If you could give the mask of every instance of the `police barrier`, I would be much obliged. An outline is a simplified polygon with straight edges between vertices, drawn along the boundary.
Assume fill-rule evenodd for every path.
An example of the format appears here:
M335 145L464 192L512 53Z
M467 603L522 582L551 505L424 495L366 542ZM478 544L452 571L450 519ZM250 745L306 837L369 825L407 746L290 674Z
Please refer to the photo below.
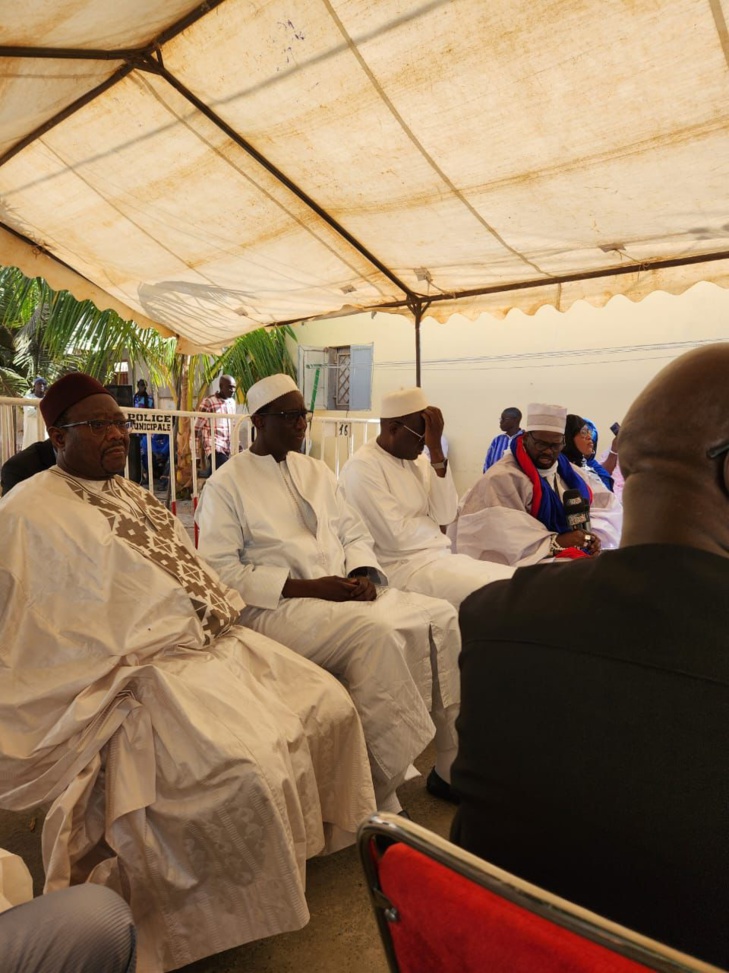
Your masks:
M208 426L211 441L215 442L215 424L228 423L232 455L248 447L252 438L249 415L245 413L225 414L181 410L137 409L120 406L121 411L135 424L130 434L137 439L144 462L140 467L127 463L126 475L130 474L130 466L136 467L134 479L153 490L175 515L184 514L183 518L188 524L196 509L205 481L216 468L215 449L208 458L201 454L200 432L204 423ZM339 415L315 415L309 428L305 443L306 452L324 461L338 477L342 466L353 452L379 431L379 419L343 418ZM24 409L39 402L23 398L0 397L0 462L4 462L22 449ZM190 451L188 483L178 483L177 468L181 449ZM178 510L178 492L183 487L185 491L185 499L191 502L183 511ZM42 419L33 425L38 439L46 437ZM179 433L180 422L189 419L189 434L183 437ZM164 455L164 466L160 461Z

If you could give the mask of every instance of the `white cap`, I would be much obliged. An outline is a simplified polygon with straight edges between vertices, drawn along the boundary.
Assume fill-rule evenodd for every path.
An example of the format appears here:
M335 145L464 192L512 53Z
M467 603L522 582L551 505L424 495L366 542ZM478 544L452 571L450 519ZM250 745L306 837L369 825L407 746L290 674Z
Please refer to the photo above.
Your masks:
M250 387L246 395L246 401L249 414L253 415L274 400L293 391L299 391L297 384L290 376L280 373L261 379Z
M567 408L558 405L541 403L530 403L527 408L526 422L524 428L526 432L535 431L552 432L564 435L566 423Z
M420 387L403 388L383 396L380 412L380 417L384 419L397 418L403 416L421 412L428 407L428 401Z

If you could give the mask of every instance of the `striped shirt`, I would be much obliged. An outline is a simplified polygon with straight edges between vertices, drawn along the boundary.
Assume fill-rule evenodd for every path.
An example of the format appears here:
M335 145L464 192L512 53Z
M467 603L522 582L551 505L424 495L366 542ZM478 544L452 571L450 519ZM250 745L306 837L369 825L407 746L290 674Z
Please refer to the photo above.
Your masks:
M509 447L510 443L513 438L503 433L493 439L488 449L484 463L483 470L484 473L493 465L500 460ZM519 435L520 430L514 435Z
M205 456L209 456L212 451L211 425L215 425L215 451L229 456L231 451L230 420L226 419L216 420L212 424L209 420L199 417L194 428L201 437ZM236 411L236 401L234 397L223 399L216 394L204 398L198 407L197 412L221 413L227 415L233 415Z

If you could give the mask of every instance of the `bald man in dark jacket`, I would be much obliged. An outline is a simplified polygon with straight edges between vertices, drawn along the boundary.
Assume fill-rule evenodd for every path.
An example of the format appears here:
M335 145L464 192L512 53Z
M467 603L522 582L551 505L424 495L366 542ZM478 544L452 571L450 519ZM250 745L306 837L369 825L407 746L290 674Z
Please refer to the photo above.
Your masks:
M458 756L453 768L453 785L462 797L451 835L461 846L528 880L622 924L724 968L729 967L729 389L729 343L692 351L666 368L634 403L620 432L621 463L626 479L622 548L585 561L520 569L512 580L494 583L470 596L462 605L462 691Z

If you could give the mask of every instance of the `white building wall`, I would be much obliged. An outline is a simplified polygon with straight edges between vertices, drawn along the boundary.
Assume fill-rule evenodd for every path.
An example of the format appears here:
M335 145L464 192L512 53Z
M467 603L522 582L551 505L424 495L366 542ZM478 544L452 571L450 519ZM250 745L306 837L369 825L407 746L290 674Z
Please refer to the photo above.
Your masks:
M600 447L610 445L609 425L622 418L633 399L659 369L686 350L701 343L729 339L729 292L702 282L678 297L656 292L637 305L620 296L601 309L580 302L563 314L545 306L531 318L515 310L501 321L485 314L473 322L457 315L444 325L426 317L421 325L422 385L429 399L444 411L451 465L461 495L480 475L487 445L498 432L498 418L504 407L515 405L523 410L533 400L559 403L595 422L600 432ZM315 346L374 343L373 410L352 415L376 416L382 395L393 389L415 384L413 319L398 315L368 313L296 326L299 343Z

